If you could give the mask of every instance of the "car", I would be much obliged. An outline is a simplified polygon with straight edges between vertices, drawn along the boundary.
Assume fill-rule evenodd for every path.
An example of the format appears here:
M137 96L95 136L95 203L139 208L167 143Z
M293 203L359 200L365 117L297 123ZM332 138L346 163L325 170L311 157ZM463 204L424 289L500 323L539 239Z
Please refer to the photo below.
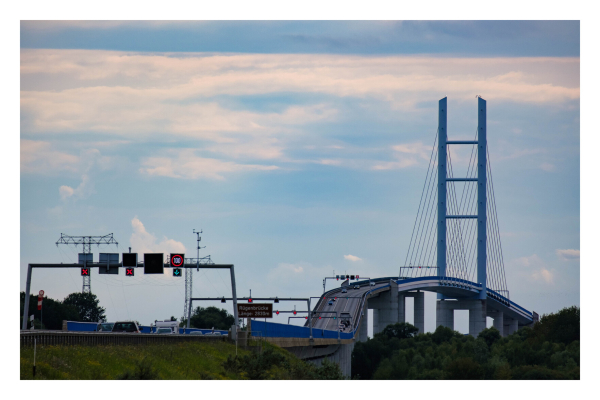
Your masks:
M343 288L345 289L342 289L341 293L347 293L347 289Z
M163 328L158 328L155 333L158 334L174 334L174 333L171 328L165 327L161 327Z
M330 299L335 302L337 299L336 297L332 298Z
M330 300L328 303L328 305L331 305L329 306L333 305L333 300Z
M370 282L370 286L374 286L377 284L374 282Z
M111 332L113 328L114 324L114 322L101 322L103 323L98 323L96 330L98 332Z
M360 286L359 285L355 285L354 288L356 290L360 289Z
M209 332L204 335L208 335L221 336L221 333L219 332Z
M118 321L120 322L115 322L111 332L116 333L141 333L141 330L135 321Z
M202 331L192 331L188 333L191 335L202 335Z

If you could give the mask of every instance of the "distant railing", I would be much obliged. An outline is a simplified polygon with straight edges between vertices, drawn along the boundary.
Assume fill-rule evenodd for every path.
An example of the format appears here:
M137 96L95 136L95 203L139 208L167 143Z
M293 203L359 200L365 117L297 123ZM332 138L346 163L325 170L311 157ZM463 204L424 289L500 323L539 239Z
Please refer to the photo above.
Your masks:
M107 332L83 332L51 331L36 330L32 331L20 331L20 346L33 346L35 338L36 345L139 345L167 343L173 343L185 341L210 340L227 340L229 336L223 335L156 334L115 333Z

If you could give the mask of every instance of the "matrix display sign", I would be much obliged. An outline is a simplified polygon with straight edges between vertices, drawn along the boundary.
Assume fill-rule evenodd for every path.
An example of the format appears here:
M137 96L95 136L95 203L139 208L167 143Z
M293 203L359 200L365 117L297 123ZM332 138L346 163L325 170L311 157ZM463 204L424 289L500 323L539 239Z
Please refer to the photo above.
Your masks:
M171 254L170 257L170 262L172 267L175 268L182 267L184 263L184 254L178 254Z
M134 268L132 267L126 267L125 270L125 275L128 276L134 276Z
M164 253L144 253L144 274L164 274Z
M137 267L138 254L136 253L122 253L122 261L123 267Z
M182 269L180 268L173 268L173 276L178 277L182 276Z

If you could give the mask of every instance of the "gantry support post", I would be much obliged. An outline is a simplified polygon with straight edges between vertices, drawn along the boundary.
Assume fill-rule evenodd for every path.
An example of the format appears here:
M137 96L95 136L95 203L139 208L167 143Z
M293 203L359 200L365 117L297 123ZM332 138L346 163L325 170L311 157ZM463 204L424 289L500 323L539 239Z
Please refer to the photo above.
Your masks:
M487 226L486 209L487 201L486 197L487 181L487 146L486 123L486 101L480 97L478 99L478 152L478 213L477 218L478 222L477 237L477 283L481 284L480 299L485 299L487 290L487 278L486 271L487 257L486 253L487 245L487 237L486 230Z
M23 317L22 324L22 330L26 330L27 328L28 312L29 308L30 296L30 290L31 282L32 268L31 264L28 264L27 274L26 287L24 303Z

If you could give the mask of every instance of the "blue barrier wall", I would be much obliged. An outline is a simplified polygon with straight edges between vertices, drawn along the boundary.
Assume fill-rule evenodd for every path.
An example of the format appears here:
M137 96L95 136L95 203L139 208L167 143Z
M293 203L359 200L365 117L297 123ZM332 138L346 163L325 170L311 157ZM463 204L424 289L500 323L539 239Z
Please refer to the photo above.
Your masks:
M305 338L310 338L310 327L283 324L270 322L266 322L258 320L252 320L252 336L261 337L282 337ZM338 332L329 330L317 329L313 328L313 338L317 339L319 338L338 339ZM349 333L340 333L340 339L350 339L354 337L354 332Z

